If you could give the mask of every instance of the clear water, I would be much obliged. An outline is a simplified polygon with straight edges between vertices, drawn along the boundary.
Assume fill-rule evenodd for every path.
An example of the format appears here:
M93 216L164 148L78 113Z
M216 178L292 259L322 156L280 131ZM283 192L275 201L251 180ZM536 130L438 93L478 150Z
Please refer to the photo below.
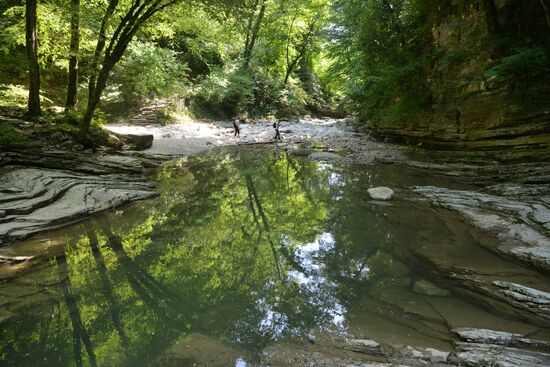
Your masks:
M434 263L438 268L497 274L520 278L527 284L540 280L539 274L499 258L477 244L484 237L450 212L435 210L409 196L405 188L413 185L466 186L460 182L441 179L397 165L342 166L291 158L284 152L267 149L236 150L224 149L166 164L157 174L159 197L1 249L0 255L35 256L33 260L0 268L0 364L8 366L248 366L259 365L267 350L285 353L280 345L309 343L338 338L372 338L382 342L451 349L449 326L471 326L523 332L546 332L519 317L488 312L481 301L468 298L457 286L434 271ZM369 201L366 189L380 184L397 189L397 197L389 203ZM449 295L431 296L413 291L417 280L430 280Z

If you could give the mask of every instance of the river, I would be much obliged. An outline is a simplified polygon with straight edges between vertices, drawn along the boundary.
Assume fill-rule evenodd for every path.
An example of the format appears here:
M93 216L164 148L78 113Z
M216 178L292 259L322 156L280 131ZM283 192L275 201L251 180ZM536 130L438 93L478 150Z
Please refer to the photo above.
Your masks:
M446 353L455 351L453 329L480 328L526 335L543 342L550 342L550 330L528 311L502 305L489 293L471 291L470 280L504 281L550 290L548 276L503 257L481 245L495 240L454 212L431 205L410 192L409 187L432 185L451 190L474 190L476 186L459 178L426 175L426 171L401 164L354 165L335 162L315 162L278 148L226 147L165 163L154 175L160 197L130 205L71 226L37 235L31 239L0 249L0 253L22 261L0 269L0 355L3 366L283 366L308 365L302 352L308 348L320 348L328 367L331 358L349 358L339 355L339 340L374 340L384 345L430 348ZM365 190L375 186L389 186L397 192L393 200L385 202L372 201ZM351 351L356 361L371 360L371 356Z

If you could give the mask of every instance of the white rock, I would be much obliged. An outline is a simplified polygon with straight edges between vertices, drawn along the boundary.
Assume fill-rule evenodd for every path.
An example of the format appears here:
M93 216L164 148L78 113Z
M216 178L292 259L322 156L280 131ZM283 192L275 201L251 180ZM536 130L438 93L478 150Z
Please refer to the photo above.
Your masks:
M428 352L430 356L430 361L433 363L444 363L446 362L449 355L449 353L438 350L432 348L428 348L427 347L426 352Z
M371 188L367 190L368 193L371 198L375 200L390 200L395 192L393 190L387 187L374 187L376 188Z

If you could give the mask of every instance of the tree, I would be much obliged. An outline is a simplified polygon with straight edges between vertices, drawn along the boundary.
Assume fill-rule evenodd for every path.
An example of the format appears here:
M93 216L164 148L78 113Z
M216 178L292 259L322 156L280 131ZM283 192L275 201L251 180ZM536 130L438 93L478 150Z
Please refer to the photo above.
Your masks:
M353 0L347 1L335 0L333 16L336 25L330 30L333 39L332 54L337 58L334 75L342 74L343 82L347 90L348 107L360 112L362 120L376 123L380 121L397 121L417 113L431 105L431 89L428 78L432 46L431 23L433 8L431 2L423 0L406 1L402 0Z
M38 47L37 36L37 0L27 0L25 9L26 47L27 59L28 63L29 81L28 113L29 117L36 117L41 115L40 100L40 73L37 52Z
M248 69L253 50L257 40L262 24L266 11L267 4L267 0L261 0L261 6L258 14L256 17L257 7L260 0L255 1L248 21L247 35L244 53L243 52L244 64L244 68Z
M495 35L501 35L502 31L498 15L498 10L494 1L495 0L482 0L482 4L483 8L487 21L488 28L491 33Z
M80 0L71 0L71 35L70 48L69 71L67 94L66 108L75 108L77 104L78 100L77 96L78 88L79 64L80 27Z
M317 15L316 17L311 20L306 29L304 33L300 35L301 41L297 47L294 57L290 57L290 50L291 38L290 31L287 42L286 55L286 71L284 80L284 84L287 84L291 74L294 70L298 63L305 55L308 49L312 43L315 35L317 31L317 25L319 20L321 16ZM291 31L294 23L294 19L290 27Z
M545 0L540 0L540 3L543 9L548 26L550 29L550 14L547 6Z
M89 85L89 95L88 102L81 126L79 137L82 139L86 136L96 108L100 102L102 94L107 84L111 72L116 64L120 61L130 42L136 33L144 23L154 15L165 8L179 1L180 0L135 0L121 19L105 49L107 28L118 5L118 0L110 0L102 21L99 33L99 37L92 63L92 68ZM98 72L97 67L101 62L101 68Z

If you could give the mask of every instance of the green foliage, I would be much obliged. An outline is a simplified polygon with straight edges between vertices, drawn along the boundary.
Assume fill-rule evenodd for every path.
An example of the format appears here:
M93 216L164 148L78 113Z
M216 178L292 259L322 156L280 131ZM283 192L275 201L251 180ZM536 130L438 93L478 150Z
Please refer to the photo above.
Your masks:
M177 118L174 117L173 113L175 112L173 107L169 106L155 111L155 121L160 124L163 125L171 124L176 123L178 122Z
M235 116L247 116L254 117L271 115L288 116L296 116L305 113L306 94L298 85L285 85L278 79L273 78L269 74L259 71L251 71L235 68L233 72L228 72L223 69L218 69L200 83L192 97L192 109L196 115L211 115L228 118Z
M327 105L325 95L335 95L329 74L325 72L324 87L320 88L320 70L317 66L328 53L323 53L323 58L318 57L324 48L322 29L328 25L328 0L310 0L268 1L265 18L260 25L256 45L252 53L250 69L241 70L248 18L252 13L252 1L205 0L201 1L183 1L156 14L154 18L144 24L131 42L122 59L111 72L100 108L115 116L121 111L132 111L155 99L174 96L180 99L187 99L195 110L200 110L199 115L231 116L236 114L253 116L272 115L290 116L306 113L306 107L320 113ZM38 3L38 17L39 61L41 70L43 94L51 100L50 105L63 106L65 101L69 53L70 17L66 3L55 0ZM0 47L0 83L13 84L27 84L24 29L24 7L17 1L2 9L0 17L0 30L4 41ZM85 105L90 64L97 41L98 30L107 5L107 0L94 3L81 2L79 110ZM107 31L107 38L111 37L119 21L131 5L131 1L121 0ZM25 108L22 90L12 92L1 101L12 107ZM312 67L306 69L296 66L303 57L312 61ZM290 72L289 82L284 86L282 82L293 60L297 60Z
M217 68L196 87L193 95L191 107L194 113L198 115L204 115L211 114L215 116L235 116L243 111L243 106L238 104L242 100L249 99L251 95L252 80L249 74L236 71L228 75L223 69Z
M460 49L450 51L443 55L443 59L441 61L442 67L446 70L451 70L462 65L472 56L471 50Z
M2 43L0 46L0 52L7 54L18 48L20 49L25 47L24 9L24 6L15 6L7 9L0 17L0 29L2 36Z
M515 87L525 87L532 83L549 78L550 68L550 59L546 51L540 47L532 47L526 49L520 50L508 56L501 59L486 71L486 77L493 87L499 87L505 84Z
M152 43L133 42L129 47L126 54L121 61L114 72L112 77L111 84L116 86L120 93L120 97L127 105L134 106L139 106L153 99L166 97L176 93L181 95L185 95L185 88L188 83L186 65L178 62L176 53L172 50L161 48Z
M332 47L336 60L330 70L343 81L338 83L346 90L344 102L353 110L358 111L363 121L376 122L382 120L399 121L417 113L430 103L431 93L427 79L430 62L432 55L429 51L430 29L426 21L429 11L422 0L408 1L396 0L383 2L370 0L371 1L335 1L333 7L333 15L337 25L330 31L334 42Z
M27 103L28 94L28 90L25 86L10 84L0 84L0 107L25 107Z
M20 132L15 129L10 125L6 122L0 120L0 146L4 145L19 144L23 143L26 141Z

